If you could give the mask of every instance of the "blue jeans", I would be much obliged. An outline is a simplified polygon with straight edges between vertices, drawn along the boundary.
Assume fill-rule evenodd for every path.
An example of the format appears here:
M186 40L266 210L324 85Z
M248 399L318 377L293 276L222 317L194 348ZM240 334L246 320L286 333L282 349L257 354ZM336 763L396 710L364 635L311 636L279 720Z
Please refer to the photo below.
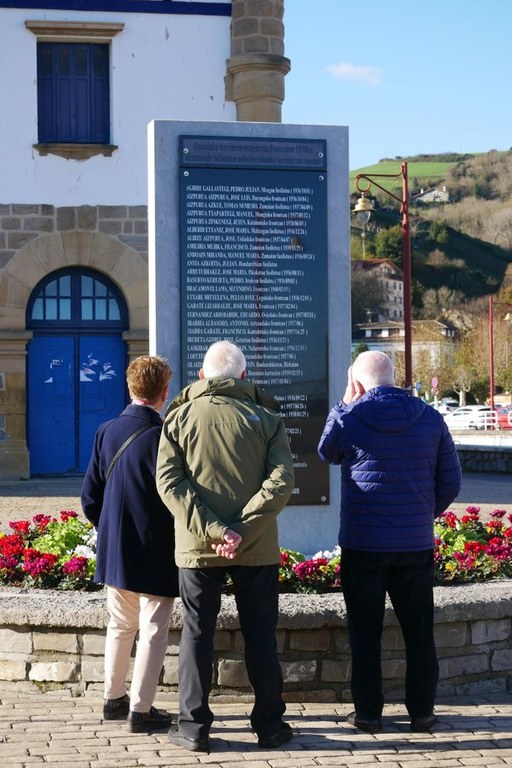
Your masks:
M341 560L341 583L347 611L349 641L352 658L351 689L357 715L363 719L380 718L384 702L382 687L381 656L381 641L386 593L388 594L401 627L406 651L405 705L411 718L424 717L432 714L436 693L439 671L433 633L433 551L407 552L366 552L342 549Z
M178 721L180 731L189 739L207 738L214 717L208 703L211 684L215 627L221 600L221 586L226 572L231 576L245 648L245 662L249 679L254 692L255 700L251 715L251 726L258 736L269 736L279 731L285 707L282 697L282 673L278 658L275 634L278 616L278 565L261 566L233 566L190 569L179 568L180 594L183 605L183 630L180 645L179 670L179 689L180 711Z

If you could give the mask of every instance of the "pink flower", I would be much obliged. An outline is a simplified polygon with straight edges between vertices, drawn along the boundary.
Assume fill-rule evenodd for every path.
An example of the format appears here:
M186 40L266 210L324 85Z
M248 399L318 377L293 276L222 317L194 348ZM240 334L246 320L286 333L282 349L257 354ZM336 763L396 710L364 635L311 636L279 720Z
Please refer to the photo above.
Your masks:
M311 577L322 575L321 567L328 565L328 560L325 558L320 558L316 559L312 559L297 563L292 567L299 580L311 579Z
M71 559L63 564L62 569L65 574L77 577L81 577L86 575L88 563L88 558L81 556L73 556Z
M24 562L22 566L23 571L33 577L37 577L43 575L50 574L58 559L57 555L49 553L41 553L33 549L24 549Z
M62 522L66 522L69 519L78 517L77 513L76 512L71 510L72 511L61 511L60 513L60 517Z

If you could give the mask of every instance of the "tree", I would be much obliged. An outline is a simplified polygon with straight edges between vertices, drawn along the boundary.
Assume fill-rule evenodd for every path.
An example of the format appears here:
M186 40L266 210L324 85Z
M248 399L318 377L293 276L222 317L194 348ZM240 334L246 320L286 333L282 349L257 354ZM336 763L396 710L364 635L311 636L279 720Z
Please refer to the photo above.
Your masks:
M364 342L360 341L355 345L354 350L352 354L352 361L354 361L358 356L364 352L368 351L369 349L368 345Z
M475 377L474 372L475 371L470 368L461 365L454 368L453 373L453 388L459 397L459 405L462 406L466 405L466 395L470 390Z
M364 323L368 321L368 313L374 313L378 316L384 300L384 291L383 286L377 275L361 270L357 269L352 271L351 284L352 316L352 324Z
M396 225L386 229L380 230L376 235L374 241L376 255L380 258L386 258L391 260L402 270L403 245L402 240L402 229L401 225Z

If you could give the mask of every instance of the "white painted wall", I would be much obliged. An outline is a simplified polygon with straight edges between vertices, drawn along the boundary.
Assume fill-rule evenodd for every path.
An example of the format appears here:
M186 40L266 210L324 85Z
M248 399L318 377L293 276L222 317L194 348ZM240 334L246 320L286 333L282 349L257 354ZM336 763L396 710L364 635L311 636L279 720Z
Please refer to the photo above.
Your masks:
M138 205L147 203L147 125L153 119L165 119L227 121L236 120L236 105L224 100L224 75L230 52L230 17L180 15L0 9L0 204L51 204L57 206L98 205ZM110 157L97 156L85 161L69 160L52 155L42 156L32 147L37 141L36 35L25 28L25 20L122 22L126 27L112 39L111 118L111 142L120 148Z

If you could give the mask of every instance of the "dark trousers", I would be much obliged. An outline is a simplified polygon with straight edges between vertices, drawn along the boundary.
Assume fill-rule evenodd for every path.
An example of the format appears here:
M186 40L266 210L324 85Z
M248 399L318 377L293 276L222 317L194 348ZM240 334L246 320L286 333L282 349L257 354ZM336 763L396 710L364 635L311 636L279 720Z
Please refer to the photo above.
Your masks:
M245 648L245 663L255 698L250 720L253 730L260 736L269 736L279 731L285 707L282 697L282 673L278 658L275 632L278 618L278 565L256 567L250 566L211 567L194 569L180 568L180 594L183 605L183 630L180 645L179 668L179 698L180 702L179 727L184 736L195 739L207 737L213 720L213 714L208 704L212 675L214 633L221 600L221 585L226 571L231 576Z
M342 549L341 564L341 580L347 611L349 641L352 658L351 690L358 717L365 719L380 718L383 706L381 659L381 641L386 593L388 594L401 627L405 644L406 656L405 704L410 717L425 717L432 713L435 699L439 670L433 634L433 551L392 553L388 552L366 552Z

